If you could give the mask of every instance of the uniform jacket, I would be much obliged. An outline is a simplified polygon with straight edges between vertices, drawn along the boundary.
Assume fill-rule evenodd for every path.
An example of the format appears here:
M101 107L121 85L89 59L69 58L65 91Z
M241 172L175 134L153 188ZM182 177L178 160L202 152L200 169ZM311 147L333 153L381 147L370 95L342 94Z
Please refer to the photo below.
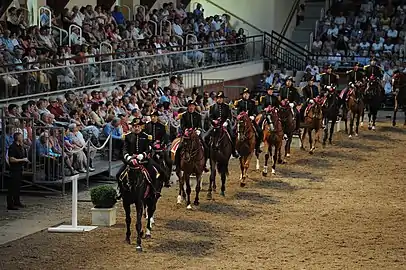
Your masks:
M150 153L151 149L151 143L152 139L151 136L143 132L137 134L133 132L128 134L127 134L124 139L123 153L124 157L127 161L128 157L130 157L134 155L142 154L146 156Z
M152 141L156 141L158 140L168 145L169 141L168 135L167 135L165 126L161 123L157 122L156 123L150 122L145 126L145 131L147 134L152 136Z
M201 114L197 112L195 112L191 113L187 111L179 115L181 122L181 128L184 132L184 130L189 128L198 129L202 129L202 121Z
M248 99L249 100L244 99L240 99L235 101L234 106L237 110L237 112L238 114L242 112L247 112L249 116L254 116L258 114L257 109L258 102L254 101L256 100Z
M222 123L223 122L227 121L227 120L232 118L232 115L230 107L227 104L223 103L219 104L217 103L210 106L209 113L209 117L211 120L215 120L220 119Z

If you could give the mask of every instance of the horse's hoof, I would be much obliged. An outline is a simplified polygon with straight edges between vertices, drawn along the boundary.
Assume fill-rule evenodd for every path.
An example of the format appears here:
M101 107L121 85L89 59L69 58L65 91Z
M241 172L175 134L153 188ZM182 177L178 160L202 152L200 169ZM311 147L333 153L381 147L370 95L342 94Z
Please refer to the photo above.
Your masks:
M376 127L374 126L372 126L372 130L375 131L376 129Z
M311 149L309 152L310 155L313 155L314 153L313 149L312 151Z
M275 175L276 173L275 169L272 169L271 173L273 174L271 175Z
M192 207L189 203L189 206L188 204L186 208L189 210L193 209L192 208Z
M281 159L279 160L278 158L278 164L283 164L283 160Z
M199 201L194 201L194 205L197 206L199 205Z
M142 252L143 251L141 246L137 246L136 249L137 252Z
M394 120L392 123L393 128L394 127L396 126L396 122Z
M300 150L306 151L304 150L306 149L302 146L301 148L300 146Z
M262 176L266 177L267 175L267 173L263 172L262 171Z
M372 130L372 126L368 126L368 130Z
M364 123L362 122L361 121L360 126L363 127Z
M152 238L151 234L146 234L145 237L147 239L151 239Z
M323 149L326 145L326 142L324 140L322 143Z
M247 185L245 183L241 182L240 185L240 187L245 187Z
M182 202L182 197L179 195L178 194L177 200L177 204L181 204Z
M224 197L225 196L225 192L223 190L222 192L221 190L220 195Z
M355 136L358 137L358 133L355 133Z
M212 194L210 191L207 195L207 200L212 200Z
M290 157L291 156L289 152L288 154L287 152L286 157Z
M351 134L347 137L352 138L352 135Z
M125 244L126 242L127 244L131 245L131 240L128 238L126 238L125 240Z
M332 145L332 140L329 140L329 144Z

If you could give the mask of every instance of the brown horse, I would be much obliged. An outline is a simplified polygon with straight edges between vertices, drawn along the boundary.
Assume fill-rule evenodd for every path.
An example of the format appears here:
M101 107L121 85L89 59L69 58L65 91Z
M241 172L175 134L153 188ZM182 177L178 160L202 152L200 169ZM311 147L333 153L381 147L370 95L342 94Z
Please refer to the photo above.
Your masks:
M360 87L355 86L349 90L347 104L348 112L350 115L350 121L349 138L351 138L354 133L354 120L356 120L355 135L356 136L358 136L359 129L360 123L360 119L364 111L364 106L363 95L362 91ZM348 117L347 116L345 120L346 130L348 130L347 123L348 123L347 119Z
M278 112L279 112L279 117L282 124L283 131L287 138L285 145L285 150L284 157L290 157L291 151L291 142L292 144L294 130L296 129L296 121L294 121L292 110L290 107L288 102L282 104L285 106L281 106Z
M182 145L180 156L180 166L179 170L183 173L179 179L179 190L178 202L183 197L179 197L185 193L184 189L184 185L186 182L186 193L187 209L192 209L190 197L191 192L190 177L193 173L196 177L196 196L194 202L195 206L199 205L199 193L201 189L201 180L204 169L205 164L204 151L203 146L198 135L194 129L187 129L184 133L181 141ZM178 171L177 173L179 178L180 173Z
M322 105L319 101L315 101L315 103L310 106L311 107L307 109L307 113L305 113L304 125L303 126L304 130L302 135L300 139L301 141L301 149L305 151L304 143L304 139L305 141L306 134L308 134L310 147L309 154L313 154L316 148L316 142L320 142L320 131L323 127L322 120L323 122ZM313 142L312 131L315 130L315 138Z
M406 126L406 78L406 74L402 73L396 73L393 77L393 84L392 82L395 102L393 118L392 125L396 127L396 115L399 108L399 107L403 109L405 116L404 122L404 126Z
M220 121L214 120L216 121L212 121L212 127L211 134L208 145L209 149L210 163L211 172L210 177L210 182L207 197L210 201L212 198L212 191L216 192L216 169L221 177L221 182L222 182L220 195L225 196L225 185L227 176L229 172L228 169L229 162L232 152L232 143L230 135L227 133L226 129L222 126Z
M236 149L241 157L239 158L240 164L241 173L240 182L240 186L243 187L246 185L245 181L248 176L247 174L248 170L255 148L255 132L254 127L247 113L242 111L237 117L237 134Z
M263 123L264 136L263 139L264 143L264 147L267 151L265 155L265 161L263 169L263 176L267 176L268 170L268 162L269 158L272 154L272 150L274 147L273 162L272 169L271 173L275 175L276 163L278 159L278 163L283 163L281 156L281 151L283 140L283 134L284 136L282 125L278 113L278 109L272 107L266 108L266 117Z

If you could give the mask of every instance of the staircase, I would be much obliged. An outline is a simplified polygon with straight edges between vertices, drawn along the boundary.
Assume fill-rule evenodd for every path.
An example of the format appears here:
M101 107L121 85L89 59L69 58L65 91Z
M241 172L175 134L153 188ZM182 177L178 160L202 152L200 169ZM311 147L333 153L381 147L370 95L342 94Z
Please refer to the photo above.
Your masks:
M320 19L321 10L325 8L325 1L306 1L306 5L305 9L304 20L299 26L296 26L292 34L292 41L297 44L304 48L306 45L309 46L309 37L311 33L315 31L316 22Z

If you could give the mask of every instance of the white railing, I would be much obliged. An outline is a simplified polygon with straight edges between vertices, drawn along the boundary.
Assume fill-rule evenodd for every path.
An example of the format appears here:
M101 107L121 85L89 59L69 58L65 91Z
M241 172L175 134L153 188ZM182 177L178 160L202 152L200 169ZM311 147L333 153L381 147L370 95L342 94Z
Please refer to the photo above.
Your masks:
M184 46L185 45L184 38L181 36L177 35L173 35L174 37L181 41L181 45ZM178 43L179 45L179 42Z
M68 39L69 37L69 33L65 30L61 28L54 26L52 26L52 29L54 29L58 31L59 31L59 46L62 46L63 44L63 34L65 34Z
M74 24L73 24L69 26L69 46L73 45L72 44L71 35L72 35L72 31L74 28L79 29L79 45L82 45L83 40L82 39L82 28Z
M44 6L38 8L38 26L40 27L44 26L41 23L41 16L42 12L48 12L49 21L48 24L50 25L48 25L51 30L52 26L52 12L48 7Z
M109 42L105 41L103 42L101 42L99 48L99 53L100 55L107 54L112 54L113 52L113 48L111 44ZM110 74L113 74L113 62L110 62ZM105 53L103 50L103 47L107 47L109 50L109 51ZM100 61L100 72L102 71L102 67L103 61Z
M164 26L167 26L165 25L169 24L169 36L173 35L172 34L172 23L169 21L165 20L161 20L160 25L160 30L159 32L161 36L163 33Z
M325 15L325 10L323 7L320 12L320 20L322 21L324 19Z
M140 5L134 5L133 8L133 12L134 20L136 20L136 16L138 13L138 9L140 9L141 7L142 12L141 10L144 19L145 19L146 13L146 8L144 6Z
M126 5L120 5L121 8L123 8L127 9L128 13L128 19L127 20L131 21L132 17L131 16L131 10L130 6Z
M196 43L198 42L197 40L197 36L193 34L189 34L187 35L186 36L186 44L190 44L190 40L192 40L191 44L192 43Z
M154 20L149 20L148 23L150 23L154 25L154 34L155 36L158 35L158 26L157 22L153 21Z
M314 36L317 37L318 35L319 24L319 20L317 20L315 24Z

